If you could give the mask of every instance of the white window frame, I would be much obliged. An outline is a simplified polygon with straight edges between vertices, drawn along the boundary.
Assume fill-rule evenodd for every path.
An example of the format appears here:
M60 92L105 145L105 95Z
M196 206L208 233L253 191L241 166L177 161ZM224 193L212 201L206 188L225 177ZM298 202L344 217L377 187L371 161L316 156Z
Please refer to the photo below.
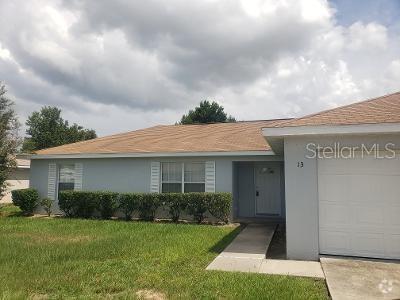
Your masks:
M181 185L181 193L185 193L185 183L191 183L204 184L204 193L206 189L206 175L205 173L204 176L204 181L202 182L186 182L185 179L185 163L189 164L196 163L200 163L204 164L204 172L206 173L206 162L204 161L190 161L186 162L168 161L163 161L165 162L161 162L161 166L160 171L161 171L160 182L160 191L162 194L163 190L163 183L180 183ZM181 181L163 181L162 175L163 173L163 168L165 163L173 163L180 164L181 166Z

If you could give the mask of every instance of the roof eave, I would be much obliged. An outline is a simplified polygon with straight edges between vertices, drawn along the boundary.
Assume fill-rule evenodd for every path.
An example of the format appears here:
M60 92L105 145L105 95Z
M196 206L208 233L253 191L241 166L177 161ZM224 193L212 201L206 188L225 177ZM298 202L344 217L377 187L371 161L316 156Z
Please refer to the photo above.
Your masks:
M342 135L357 135L380 134L396 134L400 133L400 123L377 123L373 124L365 124L343 125L335 125L299 126L293 127L295 126L263 128L262 131L263 135L275 153L279 155L283 154L284 148L283 146L285 137L296 136L311 136Z
M268 150L258 150L254 151L220 151L198 152L160 152L138 153L85 153L63 154L37 154L32 156L31 159L60 159L83 158L141 158L164 157L209 157L216 156L214 157L233 156L266 156L275 155L274 151Z

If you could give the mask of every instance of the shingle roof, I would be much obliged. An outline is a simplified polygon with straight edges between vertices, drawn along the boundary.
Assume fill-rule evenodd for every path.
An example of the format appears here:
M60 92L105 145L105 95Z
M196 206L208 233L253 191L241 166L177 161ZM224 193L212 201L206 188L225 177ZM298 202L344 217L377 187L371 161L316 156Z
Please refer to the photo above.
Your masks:
M103 154L126 153L160 153L183 152L222 152L245 151L265 151L270 150L270 147L262 135L262 128L279 122L288 121L286 120L253 121L230 123L222 123L195 125L162 125L134 131L98 138L91 140L40 150L35 153L41 155L72 154Z
M277 124L272 124L266 127L283 127L306 126L329 125L351 125L366 124L389 123L400 123L400 92L355 103L348 105L324 111L299 118L289 120L285 122L281 122Z

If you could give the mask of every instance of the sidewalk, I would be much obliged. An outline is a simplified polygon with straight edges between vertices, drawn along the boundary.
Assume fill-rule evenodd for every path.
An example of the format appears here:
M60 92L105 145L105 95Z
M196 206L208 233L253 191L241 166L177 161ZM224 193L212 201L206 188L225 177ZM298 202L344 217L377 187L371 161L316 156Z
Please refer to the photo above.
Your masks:
M210 270L231 271L281 275L302 276L306 277L325 278L320 263L313 261L299 261L280 259L266 259L266 254L277 226L276 225L254 224L249 224L232 242L229 246L214 259L206 269Z

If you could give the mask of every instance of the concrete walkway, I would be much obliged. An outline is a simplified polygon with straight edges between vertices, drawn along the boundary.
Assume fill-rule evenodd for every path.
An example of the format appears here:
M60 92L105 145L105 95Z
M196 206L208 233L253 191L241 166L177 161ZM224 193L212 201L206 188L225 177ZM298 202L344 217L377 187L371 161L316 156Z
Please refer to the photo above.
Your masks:
M297 261L290 260L266 259L266 253L275 231L277 225L253 224L249 224L232 242L223 252L219 254L211 264L207 268L207 270L235 271L242 272L247 272L280 275L287 275L324 278L323 272L319 262Z
M349 258L343 258L321 257L320 260L325 274L328 287L333 300L362 299L400 299L400 263L392 261L376 260Z
M277 225L254 224L250 224L245 227L226 249L218 255L215 259L207 268L208 270L238 271L243 272L254 272L258 273L267 251L269 245L272 239L276 226Z

